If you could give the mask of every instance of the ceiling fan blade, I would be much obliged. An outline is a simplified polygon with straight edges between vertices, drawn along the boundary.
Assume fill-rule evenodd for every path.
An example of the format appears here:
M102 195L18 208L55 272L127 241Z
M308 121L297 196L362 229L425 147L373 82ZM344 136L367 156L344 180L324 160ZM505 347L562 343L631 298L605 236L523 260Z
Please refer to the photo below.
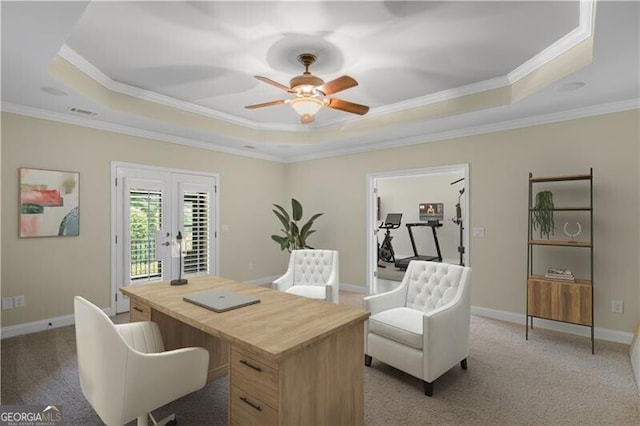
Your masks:
M290 93L296 93L291 88L268 78L263 76L253 76L257 79L266 83L274 86L280 88L280 89Z
M307 114L301 116L301 124L309 124L314 122L315 120L315 115Z
M358 104L338 99L329 99L326 105L329 108L335 109L351 113L362 115L366 114L369 110L368 106Z
M326 96L357 86L358 82L350 76L345 75L325 83L322 85L316 87L316 90L320 91Z
M256 104L245 106L246 109L253 109L283 104L286 102L283 100L276 100L274 101L266 102L264 103Z

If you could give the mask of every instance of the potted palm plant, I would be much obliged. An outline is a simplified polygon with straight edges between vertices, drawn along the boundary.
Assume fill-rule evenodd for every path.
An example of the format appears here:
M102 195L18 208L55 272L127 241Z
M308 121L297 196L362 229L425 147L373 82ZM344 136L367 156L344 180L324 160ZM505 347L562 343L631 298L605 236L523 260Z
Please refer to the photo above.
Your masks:
M282 235L272 235L271 238L280 245L281 250L290 252L297 249L311 248L306 241L308 237L316 231L311 228L315 220L324 213L319 213L312 216L307 222L302 225L300 224L303 214L303 208L300 202L292 197L291 202L292 210L290 215L281 205L273 204L275 208L273 212L284 227L281 229Z

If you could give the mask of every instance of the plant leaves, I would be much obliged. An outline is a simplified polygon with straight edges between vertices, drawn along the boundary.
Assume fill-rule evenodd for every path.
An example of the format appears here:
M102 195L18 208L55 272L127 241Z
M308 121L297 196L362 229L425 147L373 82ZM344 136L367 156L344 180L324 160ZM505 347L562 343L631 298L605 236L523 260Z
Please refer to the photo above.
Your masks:
M284 229L283 231L286 233L289 231L289 223L290 223L288 215L285 216L283 215L279 212L275 210L272 210L273 212L278 218L283 225Z
M309 234L310 229L313 224L313 221L311 220L304 225L303 226L300 231L300 236L304 241Z
M303 214L303 210L302 206L299 201L295 200L297 199L292 198L291 200L292 208L292 212L293 220L297 222L297 221L301 220Z

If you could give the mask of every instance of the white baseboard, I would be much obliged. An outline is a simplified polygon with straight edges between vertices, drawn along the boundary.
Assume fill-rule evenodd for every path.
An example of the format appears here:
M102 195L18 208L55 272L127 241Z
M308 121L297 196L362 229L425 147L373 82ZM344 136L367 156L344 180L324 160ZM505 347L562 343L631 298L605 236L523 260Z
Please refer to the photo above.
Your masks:
M352 284L344 283L340 283L339 285L339 289L342 290L350 292L366 294L367 290L365 286L356 285Z
M589 327L536 318L534 321L534 327L569 333L581 336L590 337L590 331ZM525 325L526 314L523 314L472 306L471 313L474 315ZM632 333L596 327L594 331L595 338L618 343L630 344L633 337Z
M74 314L70 314L53 318L40 320L32 322L14 325L12 326L2 327L0 334L2 339L33 333L50 329L57 328L74 324ZM104 308L103 311L109 316L115 315L113 308Z

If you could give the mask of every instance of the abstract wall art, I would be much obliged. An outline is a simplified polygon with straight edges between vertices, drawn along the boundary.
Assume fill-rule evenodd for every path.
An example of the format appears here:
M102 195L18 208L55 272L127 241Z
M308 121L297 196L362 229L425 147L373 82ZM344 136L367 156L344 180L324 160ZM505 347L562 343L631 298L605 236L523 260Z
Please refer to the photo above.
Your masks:
M20 237L74 236L79 236L79 173L27 168L20 168L20 198L19 202L20 214Z

